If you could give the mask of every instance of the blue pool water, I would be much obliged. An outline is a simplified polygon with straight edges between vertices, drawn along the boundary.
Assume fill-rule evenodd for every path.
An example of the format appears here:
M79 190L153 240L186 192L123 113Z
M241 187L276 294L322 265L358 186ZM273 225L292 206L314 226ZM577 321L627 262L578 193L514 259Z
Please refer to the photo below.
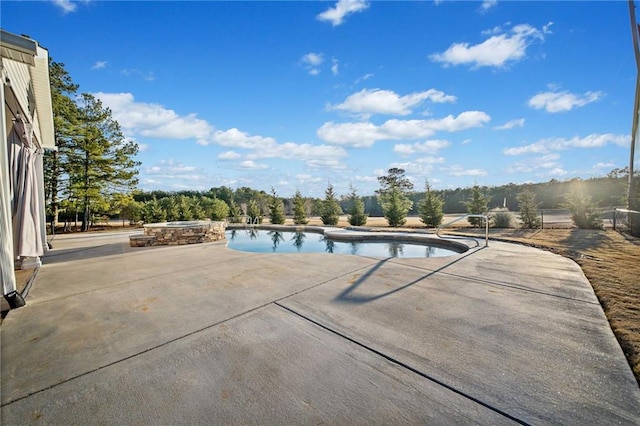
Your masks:
M264 230L249 228L249 229L226 230L227 246L232 249L241 251L263 253L324 253L345 254L384 258L392 257L399 258L413 258L449 256L459 254L459 252L451 249L422 244L388 240L374 241L355 241L345 242L332 240L319 233Z

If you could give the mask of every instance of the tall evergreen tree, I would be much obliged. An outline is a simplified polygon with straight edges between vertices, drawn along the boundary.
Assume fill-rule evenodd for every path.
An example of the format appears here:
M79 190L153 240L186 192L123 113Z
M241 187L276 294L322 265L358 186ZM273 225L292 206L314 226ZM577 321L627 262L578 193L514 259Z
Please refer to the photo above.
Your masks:
M66 154L66 172L69 177L69 195L81 201L83 214L82 231L88 230L92 211L92 206L102 201L111 194L117 192L131 192L137 183L138 167L140 163L132 159L138 153L138 146L134 142L125 140L121 132L119 124L112 117L111 112L108 108L104 108L100 100L89 94L82 94L79 109L79 117L78 137L71 139Z
M350 193L348 197L350 203L350 207L348 213L348 222L353 226L364 226L367 221L367 215L364 210L364 203L362 199L357 194L356 188L350 185Z
M79 86L73 83L71 77L64 67L64 64L55 62L50 57L49 71L54 127L54 134L57 150L45 150L43 160L45 191L45 201L49 215L55 224L58 220L60 204L59 197L62 192L66 192L65 169L65 155L72 143L78 124L78 109L72 98L76 95Z
M333 189L333 186L329 183L327 188L325 191L325 199L321 201L320 212L320 217L323 224L333 226L337 225L339 221L339 217L342 212L341 208L338 201Z
M285 220L284 215L284 208L282 200L278 197L276 192L274 188L272 188L268 206L270 215L270 222L273 224L284 224Z
M486 214L488 210L488 199L482 192L479 186L477 184L473 186L471 194L471 199L465 203L467 208L467 214ZM483 219L474 217L472 218L468 218L468 222L474 227L480 227L483 223Z
M413 202L408 198L406 193L413 189L413 185L409 179L405 177L405 170L400 168L390 168L387 175L378 177L381 188L376 191L381 204L384 216L390 226L397 227L406 223L406 216L413 206Z
M262 211L258 203L255 199L251 199L248 201L247 208L247 215L250 221L256 221L256 219L258 223L262 223L263 217Z
M232 197L229 201L228 205L229 209L229 216L232 223L236 223L239 222L242 215L242 212L240 208L233 198Z
M299 190L297 190L293 199L293 218L294 224L299 225L304 225L308 223L306 211L306 200L302 196Z
M541 221L538 211L538 207L535 201L536 195L528 188L518 194L517 198L519 205L519 209L520 213L519 218L521 220L523 228L535 229L540 227Z
M444 216L443 207L444 203L441 197L431 190L431 187L427 179L425 186L425 197L419 202L418 209L420 219L427 227L438 227L442 222Z

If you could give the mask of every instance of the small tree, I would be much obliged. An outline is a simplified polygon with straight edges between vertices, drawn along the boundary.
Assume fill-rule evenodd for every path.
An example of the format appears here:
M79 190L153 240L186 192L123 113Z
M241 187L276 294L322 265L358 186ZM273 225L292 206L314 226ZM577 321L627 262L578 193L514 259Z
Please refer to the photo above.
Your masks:
M444 216L443 207L444 203L441 197L431 190L431 187L427 179L425 186L425 198L419 203L418 208L420 219L426 226L435 227L439 226L442 222Z
M240 208L233 198L231 198L228 203L229 211L230 222L233 223L239 223L241 219L242 213L241 209Z
M154 197L153 199L144 203L142 211L142 215L144 222L148 223L152 223L163 222L167 220L166 212L161 203Z
M350 186L350 193L348 197L350 204L350 208L348 212L348 221L350 225L355 226L364 226L367 221L367 215L364 211L364 203L361 198L357 195L356 190L353 186Z
M230 208L224 200L216 198L202 197L201 202L203 213L204 216L212 220L225 220L230 214Z
M567 196L567 206L570 210L572 214L572 219L577 227L583 229L602 229L603 225L601 215L595 210L595 206L592 202L590 197L578 190L571 193Z
M293 218L294 224L299 225L304 225L308 223L306 215L306 201L302 196L299 190L297 190L293 199Z
M405 177L403 169L397 168L390 168L387 175L378 177L381 188L376 191L381 204L384 216L390 226L395 227L403 225L406 221L406 216L413 206L413 202L408 199L405 192L413 189L413 185L409 179Z
M320 217L324 225L329 225L333 226L337 225L339 220L339 215L343 212L339 204L335 194L333 190L333 186L329 183L327 188L325 192L325 199L321 202L320 209Z
M539 228L541 224L541 220L538 214L538 207L535 201L536 195L528 188L517 195L517 201L518 199L520 213L519 218L522 223L522 227L532 229Z
M252 199L250 199L247 205L247 215L251 220L255 220L256 217L259 223L262 223L263 217L262 212L256 200Z
M512 228L512 218L511 214L507 211L497 211L491 215L491 226L495 228Z
M285 220L284 215L284 208L282 200L278 197L276 191L272 186L271 194L268 207L270 216L270 222L273 224L284 224Z
M476 183L472 189L471 199L465 203L467 208L467 214L486 214L488 210L488 198L481 192L480 188ZM474 227L478 227L482 226L483 222L483 218L472 217L474 218L468 218L468 222Z

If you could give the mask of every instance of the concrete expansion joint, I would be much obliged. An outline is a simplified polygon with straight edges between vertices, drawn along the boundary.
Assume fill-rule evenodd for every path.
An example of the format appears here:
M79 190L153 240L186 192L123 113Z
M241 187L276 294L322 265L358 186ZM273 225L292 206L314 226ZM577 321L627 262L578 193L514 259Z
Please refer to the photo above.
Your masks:
M274 304L284 310L331 333L376 355L394 364L436 384L494 412L504 417L521 425L528 425L530 424L505 412L496 407L484 402L477 398L419 370L395 358L364 343L358 341L309 317L298 312L293 309L283 305L276 301Z

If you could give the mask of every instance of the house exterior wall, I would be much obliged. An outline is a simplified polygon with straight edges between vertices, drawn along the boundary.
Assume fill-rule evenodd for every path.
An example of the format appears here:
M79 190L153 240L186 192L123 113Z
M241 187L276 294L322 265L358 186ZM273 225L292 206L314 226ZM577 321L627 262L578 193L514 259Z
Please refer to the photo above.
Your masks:
M34 237L46 249L46 234L43 165L42 159L43 149L55 149L55 142L48 65L48 52L32 40L2 30L0 40L1 61L0 66L2 83L0 93L1 108L0 177L0 264L3 294L5 298L16 290L14 269L18 264L24 269L40 266L39 257L17 258L14 249L14 238L20 238L13 226L13 214L12 210L14 199L10 183L14 179L10 155L10 143L9 136L14 130L16 119L29 124L32 130L35 152L30 162L35 168L35 182L32 186L36 193L35 200L30 199L23 210L31 209L36 202L39 213Z

